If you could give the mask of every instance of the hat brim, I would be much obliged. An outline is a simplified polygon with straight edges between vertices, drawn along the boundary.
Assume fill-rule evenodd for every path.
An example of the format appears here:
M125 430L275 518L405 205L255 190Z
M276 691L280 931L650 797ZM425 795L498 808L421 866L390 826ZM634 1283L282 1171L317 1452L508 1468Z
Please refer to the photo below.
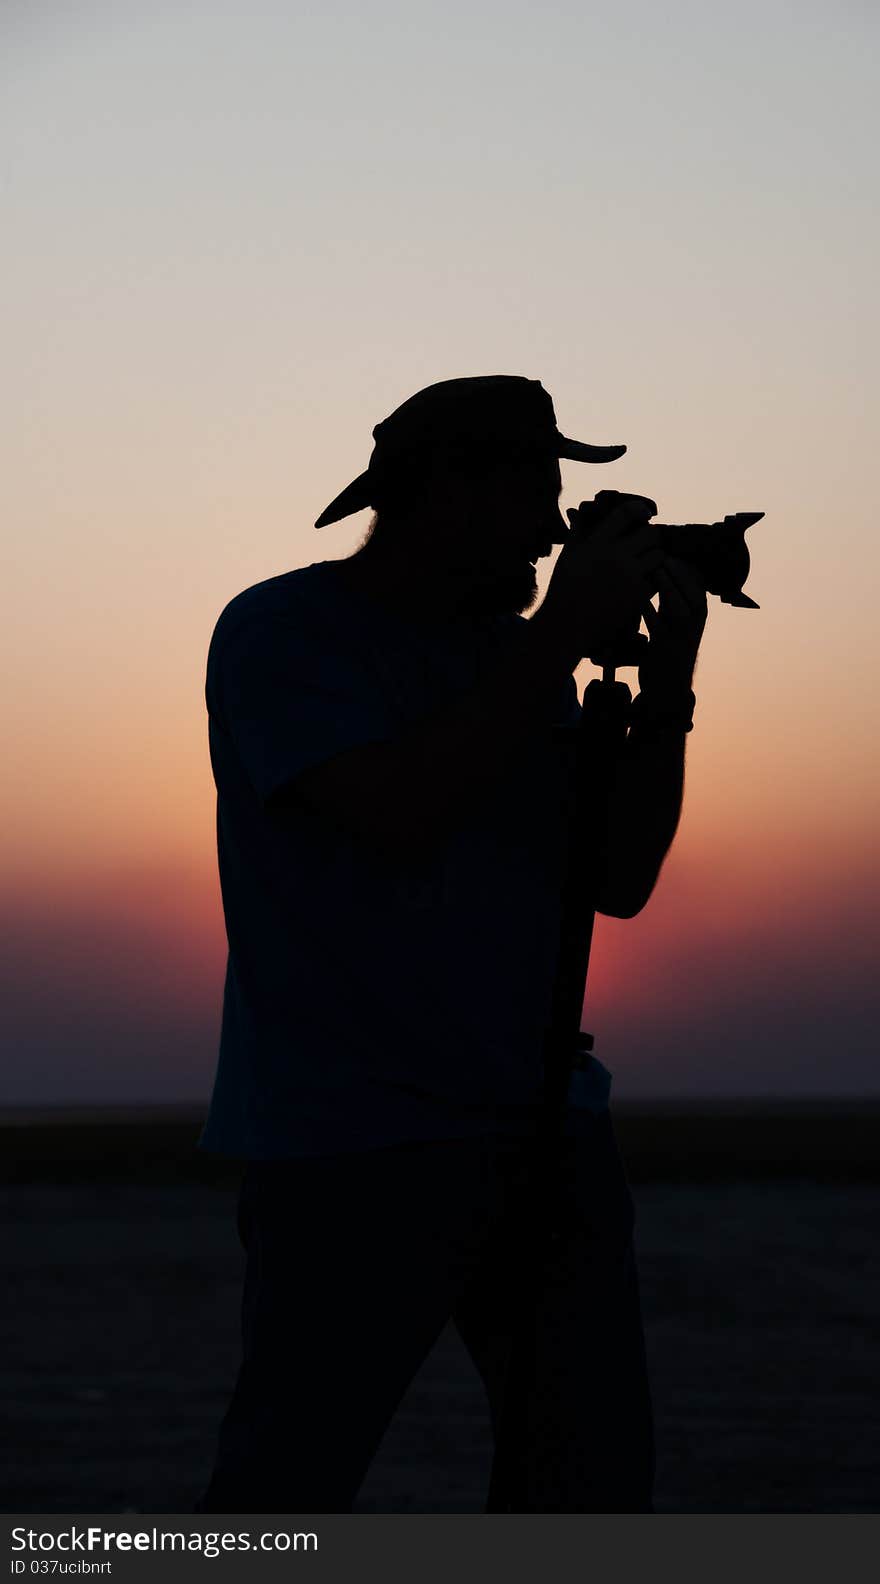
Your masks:
M576 441L560 435L557 450L558 457L596 464L606 463L616 460L626 452L626 445L599 446Z
M375 477L366 470L346 487L322 512L314 525L317 529L331 524L370 506ZM616 460L626 452L626 445L600 446L579 442L558 434L555 453L561 458L597 464L607 463Z
M314 524L315 528L320 528L366 508L371 504L369 497L372 491L372 481L369 474L366 470L335 498L324 510Z

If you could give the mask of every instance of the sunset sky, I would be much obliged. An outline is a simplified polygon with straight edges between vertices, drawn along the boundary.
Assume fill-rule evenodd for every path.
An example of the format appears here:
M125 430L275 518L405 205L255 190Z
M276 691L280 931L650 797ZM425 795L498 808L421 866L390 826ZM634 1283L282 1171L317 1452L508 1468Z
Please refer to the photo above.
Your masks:
M751 534L753 613L713 601L698 669L683 824L652 901L636 921L600 921L585 1019L620 1096L880 1094L876 896L880 880L875 379L878 365L877 12L868 3L559 3L223 0L4 5L0 117L5 172L3 277L4 733L2 900L5 1061L0 1103L206 1100L214 1070L225 958L203 686L208 642L219 611L238 590L290 568L349 553L364 535L367 513L316 533L313 518L368 461L372 426L420 386L453 376L505 372L542 380L565 434L629 446L625 459L603 470L563 463L563 507L606 487L652 495L663 521L713 520L737 509L767 513Z

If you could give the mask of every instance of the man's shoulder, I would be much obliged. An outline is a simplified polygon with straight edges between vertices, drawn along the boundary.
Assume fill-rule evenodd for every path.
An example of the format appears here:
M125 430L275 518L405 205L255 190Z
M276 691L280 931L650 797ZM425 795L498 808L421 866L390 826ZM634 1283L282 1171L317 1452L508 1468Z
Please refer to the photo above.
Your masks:
M256 627L270 627L277 622L300 620L310 612L319 613L333 597L331 584L323 570L333 563L317 562L263 580L240 591L229 600L219 613L212 632L209 652L213 656L241 633Z

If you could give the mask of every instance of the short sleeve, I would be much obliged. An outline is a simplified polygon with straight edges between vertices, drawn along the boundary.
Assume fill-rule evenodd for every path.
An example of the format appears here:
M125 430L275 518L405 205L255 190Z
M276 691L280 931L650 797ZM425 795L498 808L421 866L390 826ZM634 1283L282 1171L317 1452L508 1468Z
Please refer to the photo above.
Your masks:
M215 633L209 658L213 684L212 693L221 723L228 733L250 781L263 805L304 771L351 748L392 737L393 723L374 674L360 661L354 646L303 613L302 618L274 615L248 618L227 635Z

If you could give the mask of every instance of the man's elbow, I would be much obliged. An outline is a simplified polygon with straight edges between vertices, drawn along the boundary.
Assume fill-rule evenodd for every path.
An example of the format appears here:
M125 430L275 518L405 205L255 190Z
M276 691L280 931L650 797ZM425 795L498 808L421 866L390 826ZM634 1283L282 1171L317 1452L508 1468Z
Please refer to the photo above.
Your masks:
M620 919L632 919L644 909L652 894L659 874L653 872L650 876L618 878L613 884L607 884L602 888L596 911L604 915Z
M651 892L638 896L602 897L601 901L597 904L596 911L604 916L620 919L632 919L645 908Z

